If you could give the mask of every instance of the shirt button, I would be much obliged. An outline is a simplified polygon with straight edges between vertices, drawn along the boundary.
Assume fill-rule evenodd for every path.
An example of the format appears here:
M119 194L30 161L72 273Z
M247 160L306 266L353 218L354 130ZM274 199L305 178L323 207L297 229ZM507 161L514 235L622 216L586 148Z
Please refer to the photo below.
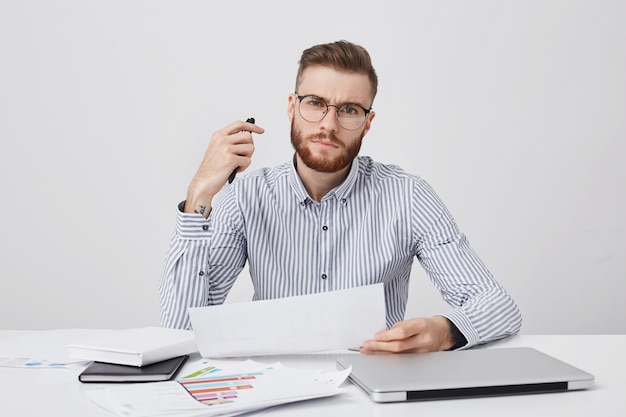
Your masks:
M202 229L206 231L207 229L208 231L208 225L204 225L203 227L202 225Z
M327 280L327 274L323 274L322 273L321 278L325 280L326 278Z
M322 230L327 231L328 230L328 226L324 225L322 228Z
M204 276L204 271L200 271L199 274L199 276Z

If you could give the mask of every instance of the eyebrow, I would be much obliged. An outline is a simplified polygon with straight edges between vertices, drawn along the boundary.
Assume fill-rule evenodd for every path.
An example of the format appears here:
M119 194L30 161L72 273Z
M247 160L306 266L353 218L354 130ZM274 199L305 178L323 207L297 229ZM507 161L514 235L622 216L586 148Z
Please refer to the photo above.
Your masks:
M345 102L337 104L335 105L340 107L347 104L355 104L361 106L363 109L367 110L371 110L371 107L369 107L357 101L345 101ZM329 100L328 99L316 94L303 94L299 92L296 93L296 94L303 97L308 96L312 96L317 97L323 100L327 105L329 104Z

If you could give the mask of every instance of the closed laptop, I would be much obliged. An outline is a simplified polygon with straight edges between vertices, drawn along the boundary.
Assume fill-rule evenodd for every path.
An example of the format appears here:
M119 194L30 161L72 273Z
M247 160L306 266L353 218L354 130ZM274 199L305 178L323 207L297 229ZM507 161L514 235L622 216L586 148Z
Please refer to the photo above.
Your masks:
M339 369L353 368L349 379L366 392L373 401L382 402L416 401L503 395L528 394L585 389L593 386L594 376L582 370L532 348L523 347L519 348L494 348L412 354L353 355L338 357L337 364Z

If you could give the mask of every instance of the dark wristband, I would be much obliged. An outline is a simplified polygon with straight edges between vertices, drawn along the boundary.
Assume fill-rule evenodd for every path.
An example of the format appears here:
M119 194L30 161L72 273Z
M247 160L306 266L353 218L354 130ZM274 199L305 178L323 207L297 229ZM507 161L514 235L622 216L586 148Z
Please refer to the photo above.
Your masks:
M464 346L467 344L467 340L465 336L461 332L455 324L448 319L447 319L449 324L450 330L450 334L453 342L453 346L449 350L454 350Z

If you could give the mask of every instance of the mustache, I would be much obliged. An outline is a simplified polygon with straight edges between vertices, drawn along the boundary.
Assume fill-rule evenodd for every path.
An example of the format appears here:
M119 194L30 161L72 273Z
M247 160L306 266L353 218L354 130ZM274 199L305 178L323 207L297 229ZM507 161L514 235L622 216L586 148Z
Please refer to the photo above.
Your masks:
M313 134L309 136L308 137L309 140L315 141L319 141L321 140L332 143L339 146L342 146L343 144L337 137L334 133L318 132L320 133Z

